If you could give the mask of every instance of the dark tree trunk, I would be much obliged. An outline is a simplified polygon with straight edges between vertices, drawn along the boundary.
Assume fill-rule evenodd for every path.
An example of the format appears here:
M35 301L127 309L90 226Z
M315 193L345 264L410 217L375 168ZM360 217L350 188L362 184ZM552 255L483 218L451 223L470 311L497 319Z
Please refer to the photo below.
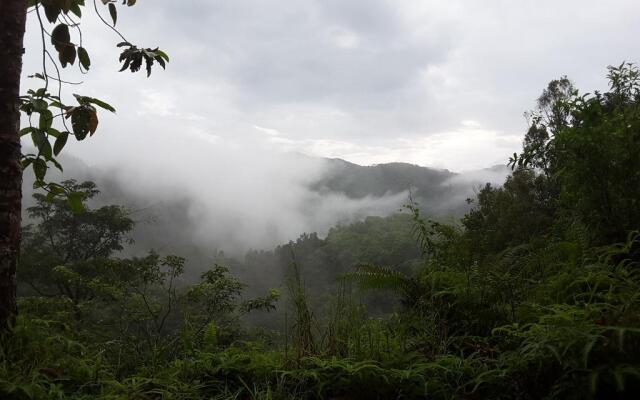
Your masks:
M20 116L18 107L20 80L22 65L23 43L26 19L26 0L0 0L0 331L6 328L16 315L16 268L18 260L20 243L22 169L20 163L21 153L19 131Z

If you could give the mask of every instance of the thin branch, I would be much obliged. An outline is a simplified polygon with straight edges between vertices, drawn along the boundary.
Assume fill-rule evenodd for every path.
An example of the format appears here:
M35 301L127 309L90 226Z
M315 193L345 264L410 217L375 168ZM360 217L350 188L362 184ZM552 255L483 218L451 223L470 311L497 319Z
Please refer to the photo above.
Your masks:
M45 41L45 29L41 17L37 1L35 5L36 14L38 18L39 24L41 30L42 50L42 63L45 80L45 92L48 88L48 77L46 66L46 57L47 51Z
M83 83L83 81L75 82L67 81L48 75L47 76L48 78L53 80L59 82L71 85L82 85Z
M62 107L61 97L62 89L62 81L60 71L57 65L57 64L49 52L47 50L47 53L53 64L55 69L56 69L56 74L58 78L57 80L58 82L58 98L60 102L61 106L59 107L62 112L64 113L64 109ZM64 127L65 127L66 131L71 131L67 125L66 122L65 118L61 118L62 122Z
M94 8L96 13L101 21L108 27L112 30L124 41L128 43L130 42L114 27L110 24L103 18L98 10L96 0L93 0Z

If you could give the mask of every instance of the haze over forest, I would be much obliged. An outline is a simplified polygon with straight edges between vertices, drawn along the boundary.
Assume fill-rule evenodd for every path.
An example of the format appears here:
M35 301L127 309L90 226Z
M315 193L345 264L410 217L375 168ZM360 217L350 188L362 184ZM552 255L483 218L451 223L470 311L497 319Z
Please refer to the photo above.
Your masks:
M282 154L273 159L237 165L203 157L201 167L193 169L194 163L179 165L146 165L151 170L132 171L119 167L107 170L89 167L78 159L65 158L65 176L96 182L103 193L97 200L97 204L118 204L127 207L138 224L131 236L135 243L128 249L136 255L152 249L175 253L195 246L205 253L220 250L240 257L249 249L268 249L295 239L301 234L317 232L323 237L333 225L355 222L369 216L387 216L398 212L413 199L426 213L448 220L461 216L469 207L465 200L473 197L486 182L500 184L511 170L505 165L461 174L400 163L363 167L342 160L315 158L297 154ZM25 209L34 203L30 198L33 176L26 175L24 183ZM220 177L210 172L224 170Z

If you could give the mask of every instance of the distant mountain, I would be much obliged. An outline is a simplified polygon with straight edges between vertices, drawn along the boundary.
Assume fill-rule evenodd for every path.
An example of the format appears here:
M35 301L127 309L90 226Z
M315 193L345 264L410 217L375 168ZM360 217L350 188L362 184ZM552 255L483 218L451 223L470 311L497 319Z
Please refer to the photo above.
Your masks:
M323 178L315 184L315 188L320 191L329 191L342 192L353 198L363 197L368 195L379 196L390 193L396 193L411 189L415 190L415 195L426 199L434 196L439 197L440 188L448 180L457 175L447 170L438 170L405 163L393 163L364 166L355 164L339 159L328 159L329 168Z
M337 158L327 159L328 169L321 179L312 185L312 189L322 193L340 192L351 198L361 198L367 196L380 196L408 191L413 199L419 203L423 211L432 214L452 214L459 215L468 209L465 199L473 195L475 189L487 182L501 182L508 173L508 168L502 165L498 165L481 170L464 173L455 173L445 169L437 169L400 162L363 166Z

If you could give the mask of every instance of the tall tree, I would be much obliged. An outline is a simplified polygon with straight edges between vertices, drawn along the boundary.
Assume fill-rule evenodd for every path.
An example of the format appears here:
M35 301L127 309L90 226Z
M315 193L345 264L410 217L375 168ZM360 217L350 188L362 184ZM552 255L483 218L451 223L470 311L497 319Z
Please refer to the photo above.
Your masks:
M90 69L91 61L87 49L83 47L81 27L77 20L82 17L86 0L0 0L0 9L0 330L7 329L16 313L16 271L20 246L22 169L32 167L36 180L35 186L44 189L50 198L64 195L74 211L81 212L83 194L69 191L66 186L44 180L48 169L51 165L62 170L62 166L55 158L63 149L70 135L80 141L94 134L98 124L97 107L113 112L114 108L99 99L74 94L75 101L74 105L65 104L62 94L63 79L60 72L62 68L75 65L84 73ZM144 64L148 77L155 62L164 68L169 57L159 49L143 48L133 45L115 28L119 7L134 6L137 0L90 0L97 17L119 37L120 59L123 64L121 71L138 72ZM36 18L41 35L42 71L30 76L44 82L42 88L28 90L26 95L20 96L20 78L22 70L23 41L28 11ZM20 136L30 135L35 149L34 154L21 154ZM25 114L28 126L20 130L20 110ZM109 13L111 22L101 15L98 4L102 5ZM50 93L50 87L57 83L56 94ZM56 26L49 30L44 26L47 21ZM51 47L58 54L58 61L53 57ZM57 120L59 125L58 129L53 125Z
M0 329L5 329L16 312L16 302L15 298L16 282L15 276L19 252L21 217L21 190L22 182L21 151L19 131L20 118L19 109L20 77L22 69L23 39L25 30L27 6L24 0L1 0L0 5Z

